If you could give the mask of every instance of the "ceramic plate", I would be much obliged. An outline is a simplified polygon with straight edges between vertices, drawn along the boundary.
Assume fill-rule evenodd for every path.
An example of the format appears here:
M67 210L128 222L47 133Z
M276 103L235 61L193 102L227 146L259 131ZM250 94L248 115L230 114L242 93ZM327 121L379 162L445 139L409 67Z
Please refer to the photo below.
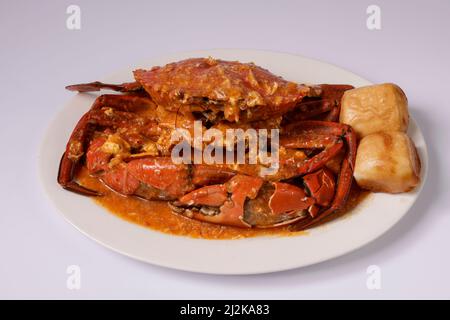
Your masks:
M310 230L307 235L287 237L261 237L233 240L205 240L165 234L128 222L108 212L88 198L63 190L55 181L60 158L72 130L82 114L88 110L96 96L95 94L75 94L50 124L43 141L39 158L40 175L46 192L50 200L67 220L83 233L107 247L130 257L157 265L183 270L215 274L254 274L278 271L301 267L324 261L352 251L376 239L398 222L415 202L421 187L412 192L397 195L383 194L372 194L350 214L320 227ZM253 62L288 80L304 83L336 83L351 84L357 87L372 83L348 71L326 63L303 57L289 54L249 50L236 50L211 50L180 53L152 59L117 72L100 80L116 83L132 80L132 70L139 68L147 68L187 58L210 56L227 60L238 60L242 62ZM420 129L415 121L411 119L409 134L416 144L422 163L422 186L425 178L428 163L426 145ZM387 82L390 75L386 75ZM68 77L67 84L71 83Z

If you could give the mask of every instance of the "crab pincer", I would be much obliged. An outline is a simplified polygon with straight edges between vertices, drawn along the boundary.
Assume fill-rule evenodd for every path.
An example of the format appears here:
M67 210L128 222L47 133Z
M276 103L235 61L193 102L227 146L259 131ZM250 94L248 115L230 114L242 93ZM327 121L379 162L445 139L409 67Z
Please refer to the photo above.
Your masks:
M291 184L279 182L267 182L260 178L242 175L237 175L224 184L207 186L195 190L182 197L177 201L171 203L172 208L176 212L195 219L208 222L246 228L267 228L279 226L297 221L307 215L308 210L315 202L313 198L307 196L304 190Z

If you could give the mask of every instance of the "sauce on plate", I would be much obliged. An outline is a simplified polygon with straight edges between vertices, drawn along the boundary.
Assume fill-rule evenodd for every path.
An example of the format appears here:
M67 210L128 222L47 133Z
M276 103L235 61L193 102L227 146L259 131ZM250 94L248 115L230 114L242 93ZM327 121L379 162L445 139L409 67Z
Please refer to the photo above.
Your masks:
M212 224L195 220L173 213L165 201L150 201L132 197L123 196L106 187L101 181L96 178L89 175L86 168L82 167L77 176L78 181L83 185L89 188L100 191L105 195L93 198L96 203L102 206L112 213L123 219L154 230L180 236L187 236L195 238L212 239L235 239L259 236L288 236L305 235L308 231L299 231L293 232L289 225L275 228L261 229L248 229ZM366 198L369 192L361 190L354 185L345 208L339 215L347 214Z

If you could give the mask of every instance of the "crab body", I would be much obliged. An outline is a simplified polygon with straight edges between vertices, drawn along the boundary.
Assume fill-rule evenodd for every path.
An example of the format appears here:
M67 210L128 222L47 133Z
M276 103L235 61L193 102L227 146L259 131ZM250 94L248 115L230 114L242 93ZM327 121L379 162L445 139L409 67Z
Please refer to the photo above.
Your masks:
M123 93L103 95L97 98L90 110L80 119L69 140L59 168L58 181L63 188L85 195L102 196L99 192L85 188L76 181L77 168L84 163L89 173L99 179L112 190L126 196L134 196L149 200L167 200L174 213L206 222L249 228L253 227L266 228L293 223L296 229L308 228L341 208L347 199L352 181L356 150L356 138L351 127L335 122L343 92L353 87L344 85L330 85L308 86L287 81L256 65L205 58L194 58L146 70L135 70L135 82L116 85L97 82L70 86L66 88L82 92L109 89ZM175 164L169 156L173 145L169 138L173 130L180 127L193 131L195 120L202 120L203 125L223 131L232 128L275 128L280 130L279 148L279 170L266 175L261 164L228 165L224 164ZM327 168L334 161L335 173Z

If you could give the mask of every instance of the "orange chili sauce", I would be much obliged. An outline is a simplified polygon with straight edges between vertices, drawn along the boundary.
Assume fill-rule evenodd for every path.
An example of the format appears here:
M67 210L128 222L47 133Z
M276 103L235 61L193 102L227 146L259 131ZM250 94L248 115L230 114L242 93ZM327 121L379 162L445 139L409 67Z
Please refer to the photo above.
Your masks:
M261 229L254 228L250 229L218 225L195 220L173 213L170 209L165 201L150 201L132 197L123 196L113 191L107 187L98 179L89 175L86 168L82 167L77 176L79 183L89 188L100 191L105 195L101 197L93 197L94 201L105 208L112 213L123 219L151 229L170 234L181 236L187 236L195 238L212 239L235 239L259 236L289 236L307 234L307 231L291 231L290 225L273 228ZM358 205L361 201L365 199L369 193L353 186L345 208L339 215L346 214Z

